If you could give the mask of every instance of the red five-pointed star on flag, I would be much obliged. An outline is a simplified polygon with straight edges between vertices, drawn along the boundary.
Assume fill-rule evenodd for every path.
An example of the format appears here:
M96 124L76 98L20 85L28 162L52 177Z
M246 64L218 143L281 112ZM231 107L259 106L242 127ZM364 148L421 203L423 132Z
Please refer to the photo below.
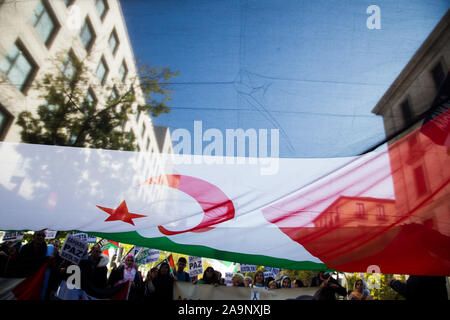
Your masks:
M142 215L131 213L128 210L125 200L115 209L108 208L102 207L97 205L98 208L106 212L111 215L104 221L121 221L129 223L133 225L134 225L134 223L131 219L145 217L147 216L143 215Z

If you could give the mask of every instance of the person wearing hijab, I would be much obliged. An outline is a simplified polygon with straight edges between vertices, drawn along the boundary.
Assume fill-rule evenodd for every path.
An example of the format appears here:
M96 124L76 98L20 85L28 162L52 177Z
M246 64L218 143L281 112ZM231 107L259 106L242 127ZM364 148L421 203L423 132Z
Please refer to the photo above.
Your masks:
M244 279L244 286L246 287L250 287L252 280L253 279L249 276L246 276Z
M130 282L130 291L128 300L137 301L135 300L140 300L143 296L144 285L141 273L137 269L137 265L135 265L135 259L133 254L128 254L125 259L124 264L112 271L108 282L110 286L117 286L125 282Z
M155 300L173 300L173 286L174 280L173 276L170 271L170 267L168 263L164 262L160 266L158 272L156 276L153 280L153 284L155 289L153 296Z
M371 300L372 298L365 293L364 290L364 285L362 280L360 279L359 279L355 282L354 286L353 291L349 296L349 300Z
M291 283L291 279L287 276L283 276L281 280L281 288L290 288L292 287Z

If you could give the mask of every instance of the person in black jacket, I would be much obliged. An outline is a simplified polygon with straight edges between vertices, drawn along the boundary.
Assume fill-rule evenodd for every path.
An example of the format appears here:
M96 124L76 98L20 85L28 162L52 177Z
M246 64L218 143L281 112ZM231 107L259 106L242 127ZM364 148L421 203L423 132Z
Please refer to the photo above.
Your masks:
M23 246L20 251L18 256L20 267L20 276L26 277L37 271L48 259L47 256L47 244L45 243L45 239L46 235L44 230L41 230L34 233L33 240L29 243Z
M120 266L112 271L109 278L108 283L111 287L117 286L125 282L130 281L130 286L131 284L128 300L137 301L142 300L144 292L144 283L142 277L141 272L137 270L137 265L134 264L134 256L130 253L125 259L124 263Z
M173 276L170 271L170 267L168 263L164 262L161 264L156 277L153 281L153 284L155 288L154 299L159 300L173 300L173 288L174 280Z
M321 272L317 276L313 278L311 283L311 287L318 286L321 288L317 291L314 296L314 300L336 300L336 294L346 297L347 293L346 289L339 284L334 278L332 278L328 272Z
M389 284L391 288L403 296L408 300L428 300L441 301L448 300L448 294L446 285L446 281L445 277L441 276L427 276L413 275L408 278L406 283L396 280L391 280Z

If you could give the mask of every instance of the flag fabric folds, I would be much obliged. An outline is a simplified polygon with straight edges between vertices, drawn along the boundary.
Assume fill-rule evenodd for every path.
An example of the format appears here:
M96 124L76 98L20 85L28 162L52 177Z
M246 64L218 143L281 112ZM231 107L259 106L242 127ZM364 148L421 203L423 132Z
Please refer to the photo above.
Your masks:
M450 173L448 147L432 137L434 130L426 130L448 116L448 108L419 128L378 150L357 157L310 159L269 159L277 162L277 172L271 175L261 174L261 167L267 164L245 158L241 163L220 157L168 155L10 143L0 143L0 199L2 203L0 230L78 230L115 241L191 255L250 264L296 269L318 270L333 269L348 272L364 272L375 267L383 273L434 275L450 275L450 191L449 187ZM147 162L157 162L162 171L148 170Z

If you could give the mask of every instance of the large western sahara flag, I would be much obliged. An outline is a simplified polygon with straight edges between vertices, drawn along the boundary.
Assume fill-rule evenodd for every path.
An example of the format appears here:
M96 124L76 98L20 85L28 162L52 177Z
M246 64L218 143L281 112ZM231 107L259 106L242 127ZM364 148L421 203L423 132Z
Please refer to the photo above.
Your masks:
M192 255L250 264L308 270L333 269L349 272L363 272L371 268L386 273L434 275L450 275L450 192L449 188L450 166L448 146L433 141L443 141L429 136L434 133L448 135L448 125L445 130L416 130L384 148L358 157L325 159L268 159L264 162L239 163L232 158L177 156L12 143L0 143L0 230L78 230L119 242ZM437 120L448 119L448 108L423 126L432 125Z

